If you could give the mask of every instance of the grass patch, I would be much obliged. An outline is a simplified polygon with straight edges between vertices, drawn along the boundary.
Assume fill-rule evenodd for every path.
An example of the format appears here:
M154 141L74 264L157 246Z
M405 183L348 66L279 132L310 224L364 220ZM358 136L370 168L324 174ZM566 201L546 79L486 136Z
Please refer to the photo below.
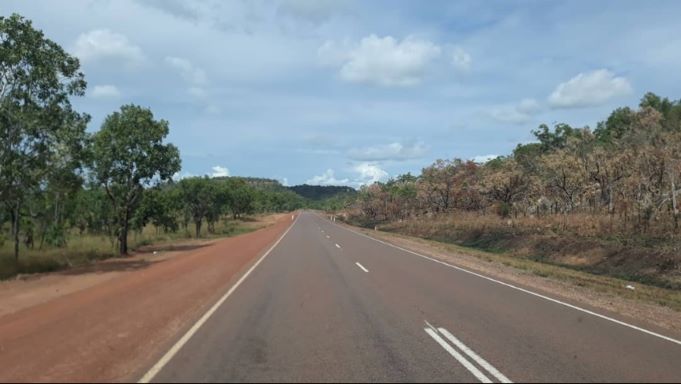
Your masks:
M610 232L601 229L608 228L608 220L597 220L590 216L576 215L558 220L552 217L540 218L525 217L510 219L503 219L495 215L485 215L463 212L430 217L418 217L380 224L379 230L482 250L490 254L509 255L517 259L528 259L537 262L585 272L595 275L613 277L647 285L681 291L681 238L671 237L663 238L640 235L625 235L614 230Z
M117 243L107 236L91 234L80 235L74 232L68 234L66 247L49 247L29 249L21 246L18 264L14 259L12 242L4 242L0 248L0 280L10 278L19 274L27 274L51 272L89 264L109 258L117 256ZM194 238L195 228L192 224L185 228L181 229L174 233L165 233L150 225L146 227L140 232L129 232L129 247L132 252L142 247L152 245L167 245ZM264 215L259 215L245 220L237 220L227 219L217 224L214 233L209 233L204 225L201 235L201 239L214 239L235 236L251 232L264 227L270 223L271 219Z

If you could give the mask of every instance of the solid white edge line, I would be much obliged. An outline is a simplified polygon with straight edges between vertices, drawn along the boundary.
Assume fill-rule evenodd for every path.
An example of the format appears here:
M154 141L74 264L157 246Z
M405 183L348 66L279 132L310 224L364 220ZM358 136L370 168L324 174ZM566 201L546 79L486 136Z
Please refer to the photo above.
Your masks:
M510 380L493 366L481 357L453 335L445 328L440 327L436 329L441 333L441 334L468 356L476 362L483 368L503 383L512 383L512 381Z
M149 383L189 340L220 306L240 285L270 253L281 241L292 228L294 227L298 220L299 214L293 223L271 247L257 261L254 265L250 267L246 273L229 289L227 293L220 298L171 348L165 354L137 383Z
M600 318L644 333L676 344L681 346L681 341L637 326L576 306L535 292L507 283L482 275L478 273L461 268L437 259L432 258L384 241L372 237L335 223L333 224L348 231L386 245L414 255L440 264L490 281L552 302Z
M444 340L431 328L425 327L424 331L429 335L444 349L452 356L480 381L484 383L492 383L492 381L486 376L469 361Z
M368 273L369 271L362 265L358 262L356 262L356 265L360 268L365 272Z

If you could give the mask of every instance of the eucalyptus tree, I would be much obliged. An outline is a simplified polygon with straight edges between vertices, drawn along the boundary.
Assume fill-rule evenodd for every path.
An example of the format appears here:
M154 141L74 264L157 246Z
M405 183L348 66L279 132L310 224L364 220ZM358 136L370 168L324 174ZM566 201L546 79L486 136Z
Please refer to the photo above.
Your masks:
M63 177L57 170L70 171L79 167L77 152L82 149L86 125L90 117L73 111L70 101L70 96L82 96L86 88L86 83L77 58L71 56L61 47L32 26L32 22L16 14L0 18L0 199L11 216L15 260L18 260L20 226L29 196L40 193L50 179L54 182Z
M113 206L117 224L117 235L120 254L124 255L128 253L127 239L130 222L140 202L144 188L151 187L171 179L172 175L180 170L179 150L173 144L163 143L169 132L169 123L164 120L155 120L151 110L135 105L123 105L120 110L109 115L103 123L101 129L93 136L92 157L92 171L97 182L103 187Z
M218 192L217 182L206 177L192 177L183 179L178 183L181 197L186 214L191 218L195 225L195 237L199 238L204 220L209 219L213 210L215 209Z

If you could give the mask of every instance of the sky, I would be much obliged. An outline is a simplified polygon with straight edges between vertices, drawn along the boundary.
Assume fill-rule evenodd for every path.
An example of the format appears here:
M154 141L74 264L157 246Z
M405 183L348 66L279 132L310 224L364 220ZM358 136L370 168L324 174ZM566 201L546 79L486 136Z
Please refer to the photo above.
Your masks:
M190 2L182 0L72 0L68 1L2 0L0 14L20 13L80 60L89 87L85 96L72 100L77 109L93 116L88 130L97 131L105 117L125 104L133 103L151 108L156 118L170 121L169 141L180 147L183 170L176 176L248 176L274 178L285 184L349 185L355 187L408 172L415 174L438 158L481 160L510 153L517 144L533 141L532 130L542 123L564 122L576 126L593 126L617 106L635 106L647 90L677 100L681 81L681 1L453 1L211 0Z

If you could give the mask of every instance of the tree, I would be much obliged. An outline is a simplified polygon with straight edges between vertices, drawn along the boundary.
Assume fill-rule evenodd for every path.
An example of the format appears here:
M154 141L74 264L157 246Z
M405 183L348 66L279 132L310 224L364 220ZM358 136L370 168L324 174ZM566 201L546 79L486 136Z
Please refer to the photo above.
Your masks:
M432 210L436 212L447 212L453 205L453 192L455 180L454 177L457 171L456 166L462 160L456 159L452 161L439 159L435 163L430 166L423 169L420 179L421 183L421 189L427 202Z
M511 214L514 203L522 199L529 189L531 184L529 176L522 171L513 158L507 158L502 160L488 162L484 168L484 174L482 182L484 193L493 201L499 202L498 213L502 216L507 216Z
M130 221L140 201L143 189L170 179L172 175L180 170L180 162L179 151L174 145L163 142L169 132L168 122L164 120L155 120L152 113L149 109L133 105L123 105L119 111L107 116L100 130L94 135L93 142L92 167L96 180L105 190L114 208L116 219L120 255L126 255L128 251L127 239Z
M227 199L229 207L232 213L233 218L236 219L242 217L242 215L247 214L252 212L254 207L253 204L254 202L255 192L252 187L248 186L243 180L233 178L228 181L228 189L229 193Z
M555 125L553 133L545 123L540 125L537 130L531 131L539 141L543 152L547 152L552 150L564 148L570 137L579 137L582 130L573 128L567 124L561 123Z
M618 108L612 112L605 122L599 122L594 132L598 140L605 143L610 143L614 140L619 139L631 129L634 117L634 112L628 106L623 108Z
M156 228L158 232L161 228L166 232L174 232L179 228L177 220L178 213L181 209L182 198L179 189L169 184L162 184L153 188L149 188L144 190L140 205L133 217L133 227L141 231L150 221Z
M208 218L215 206L216 197L218 192L214 181L206 177L193 177L182 179L179 184L182 200L184 203L186 212L195 224L195 237L199 239L203 220Z
M566 149L549 153L543 156L540 163L541 177L549 192L563 202L563 212L570 212L574 210L586 186L585 180L587 179L586 172L579 159L572 153Z
M44 37L42 32L33 28L32 23L17 14L7 17L0 17L0 136L2 140L0 147L0 198L11 215L15 260L19 258L19 235L21 219L27 196L38 193L62 158L82 148L82 142L85 136L85 129L89 116L72 111L69 96L83 96L86 85L78 60L68 54L56 43Z

